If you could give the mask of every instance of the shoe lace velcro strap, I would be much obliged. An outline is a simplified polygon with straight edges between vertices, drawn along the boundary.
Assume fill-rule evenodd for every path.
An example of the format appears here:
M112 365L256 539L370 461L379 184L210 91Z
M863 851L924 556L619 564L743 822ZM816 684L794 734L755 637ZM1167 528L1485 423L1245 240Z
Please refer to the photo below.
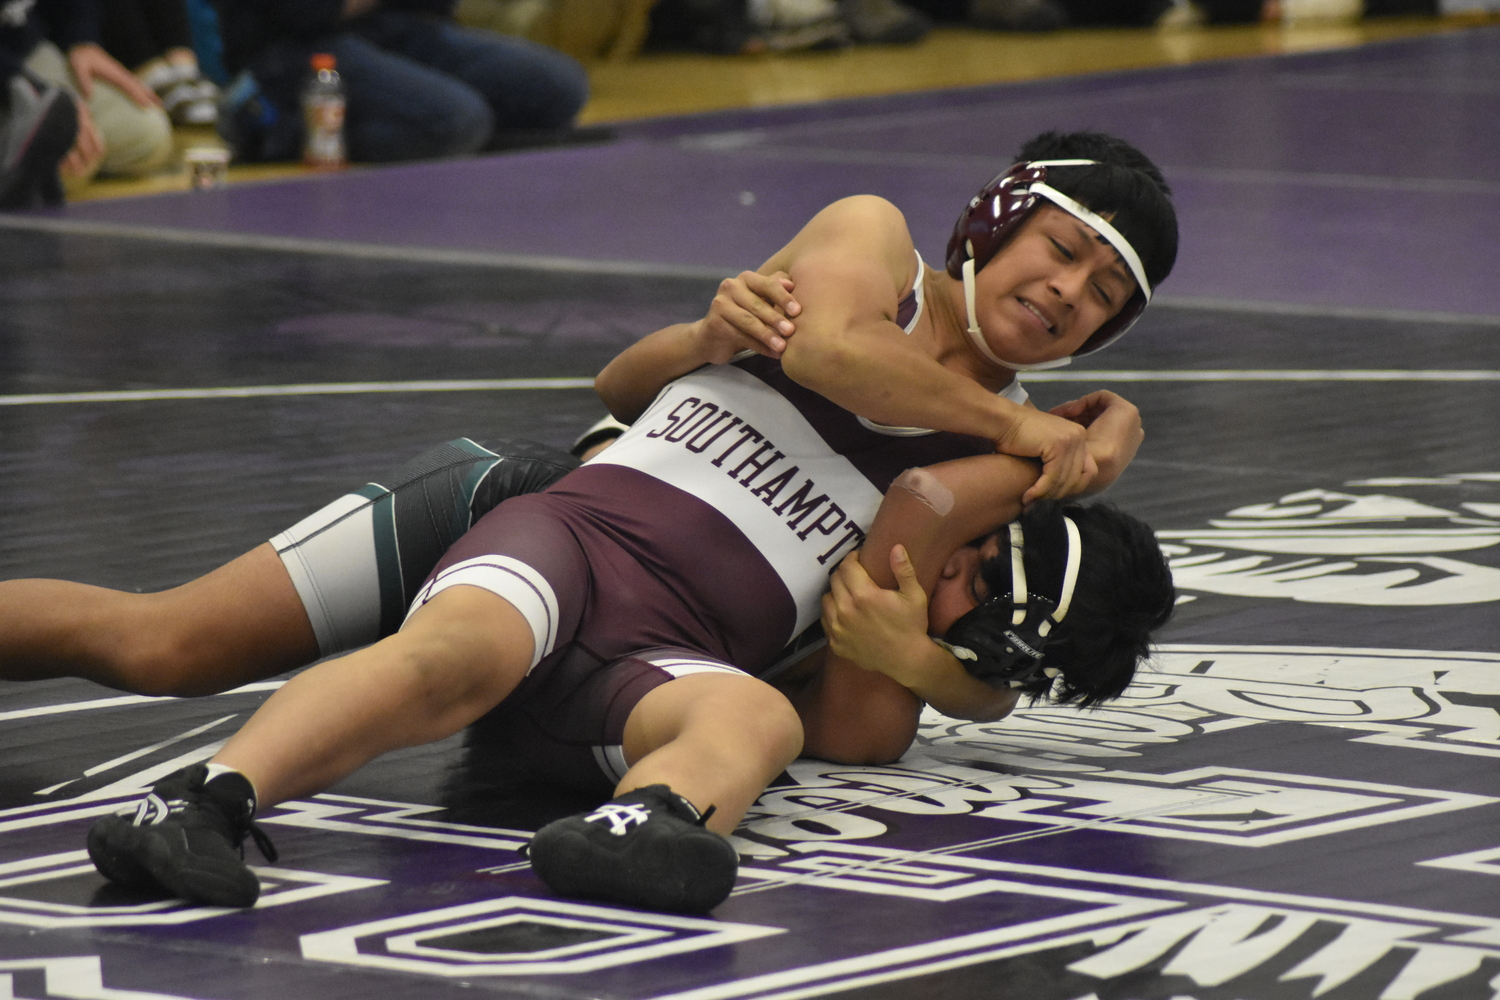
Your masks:
M248 822L248 833L258 849L267 862L276 863L279 859L279 855L270 838L259 825L253 822Z
M717 810L717 805L710 805L698 818L695 825L700 827L704 827Z

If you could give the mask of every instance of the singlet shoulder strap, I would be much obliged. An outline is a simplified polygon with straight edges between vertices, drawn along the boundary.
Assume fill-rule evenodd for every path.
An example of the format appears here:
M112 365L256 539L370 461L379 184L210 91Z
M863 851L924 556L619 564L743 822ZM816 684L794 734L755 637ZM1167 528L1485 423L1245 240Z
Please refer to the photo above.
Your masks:
M896 322L908 335L912 332L921 318L925 304L925 281L926 269L919 252L914 250L916 261L916 274L912 290L898 304Z

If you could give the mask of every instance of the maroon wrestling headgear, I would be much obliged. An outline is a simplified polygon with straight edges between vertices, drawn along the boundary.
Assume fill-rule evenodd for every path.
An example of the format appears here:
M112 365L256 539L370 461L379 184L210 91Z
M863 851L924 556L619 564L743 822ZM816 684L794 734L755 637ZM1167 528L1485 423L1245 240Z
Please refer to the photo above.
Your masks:
M1092 165L1099 161L1083 159L1065 159L1020 162L990 181L970 202L959 218L947 248L946 269L951 276L964 282L970 327L969 332L980 352L995 363L1020 371L1059 367L1070 363L1071 357L1033 365L1016 365L998 358L985 342L974 318L974 274L991 260L1015 228L1031 214L1043 198L1079 219L1108 241L1125 262L1137 282L1137 290L1116 315L1104 324L1075 352L1074 357L1095 353L1119 338L1135 323L1149 302L1152 292L1139 257L1129 242L1110 223L1069 196L1046 184L1047 167Z

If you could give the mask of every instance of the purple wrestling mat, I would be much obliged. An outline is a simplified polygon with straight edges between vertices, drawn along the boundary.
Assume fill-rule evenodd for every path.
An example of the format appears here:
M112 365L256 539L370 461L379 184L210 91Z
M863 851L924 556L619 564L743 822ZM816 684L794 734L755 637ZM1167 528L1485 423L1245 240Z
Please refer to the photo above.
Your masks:
M94 203L0 221L0 571L152 591L201 574L428 445L457 436L522 435L561 445L600 413L586 380L634 336L701 312L719 274L758 264L828 199L866 190L903 207L929 261L940 253L956 207L1033 131L1089 125L1124 133L1159 160L1177 191L1185 239L1178 269L1136 331L1087 364L1026 379L1044 408L1104 385L1141 405L1149 439L1109 499L1156 526L1183 597L1154 663L1119 701L1090 712L1034 705L997 724L960 723L929 712L916 747L895 766L860 769L799 760L761 799L737 834L742 877L729 901L700 919L553 898L516 851L541 821L578 806L497 768L491 754L460 739L384 757L324 794L270 809L262 820L282 852L255 910L214 911L107 886L82 851L87 826L172 769L209 757L276 683L198 700L144 699L69 680L0 686L0 997L156 1000L520 997L550 1000L791 1000L805 997L1060 1000L1491 1000L1500 990L1500 475L1493 430L1500 425L1500 29L1481 29L1341 52L634 124L611 145L382 169L209 192Z

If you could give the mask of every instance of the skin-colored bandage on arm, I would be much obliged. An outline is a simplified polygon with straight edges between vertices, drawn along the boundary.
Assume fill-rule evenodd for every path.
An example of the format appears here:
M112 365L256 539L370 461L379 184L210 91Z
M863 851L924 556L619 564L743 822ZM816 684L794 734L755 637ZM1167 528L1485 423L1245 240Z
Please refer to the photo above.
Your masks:
M922 467L905 470L896 480L893 485L898 486L919 500L940 517L948 515L953 509L955 502L954 493L934 475Z

